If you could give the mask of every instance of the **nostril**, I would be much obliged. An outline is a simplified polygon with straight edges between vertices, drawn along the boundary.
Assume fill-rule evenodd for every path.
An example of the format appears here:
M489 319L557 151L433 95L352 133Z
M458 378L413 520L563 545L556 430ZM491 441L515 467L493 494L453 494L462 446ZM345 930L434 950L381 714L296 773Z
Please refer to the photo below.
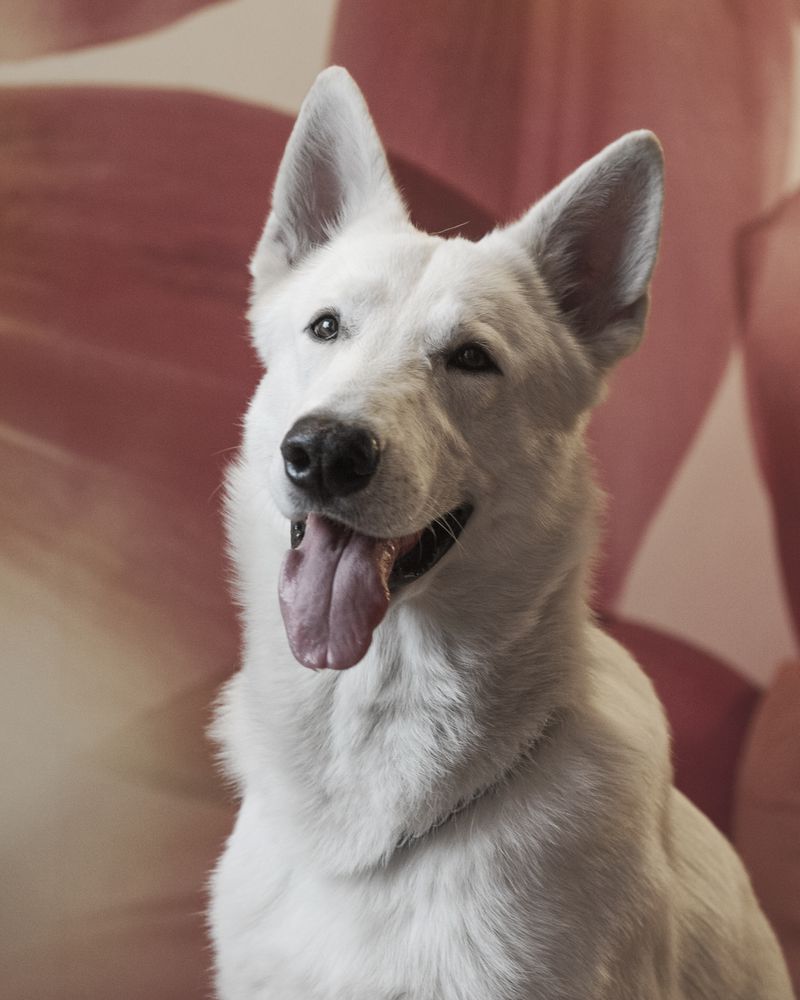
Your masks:
M301 445L294 443L287 443L282 450L283 456L285 463L291 466L298 474L308 470L311 464L311 457L308 451Z
M353 450L351 458L351 466L353 474L358 477L372 476L377 466L380 450L377 440L371 435L367 434L363 439L358 441Z
M320 475L320 440L310 431L314 429L301 424L296 426L282 442L280 450L283 458L286 475L296 485L306 490L315 489Z

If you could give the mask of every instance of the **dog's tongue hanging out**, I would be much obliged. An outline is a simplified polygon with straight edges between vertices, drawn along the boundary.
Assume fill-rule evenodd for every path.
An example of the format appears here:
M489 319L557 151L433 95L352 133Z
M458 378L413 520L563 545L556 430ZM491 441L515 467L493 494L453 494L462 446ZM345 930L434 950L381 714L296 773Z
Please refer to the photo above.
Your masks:
M279 589L280 605L290 645L295 658L304 666L314 669L346 669L358 663L368 650L374 630L386 614L390 598L388 581L395 559L417 539L381 539L362 535L319 515L309 514L302 545L287 552L282 566Z

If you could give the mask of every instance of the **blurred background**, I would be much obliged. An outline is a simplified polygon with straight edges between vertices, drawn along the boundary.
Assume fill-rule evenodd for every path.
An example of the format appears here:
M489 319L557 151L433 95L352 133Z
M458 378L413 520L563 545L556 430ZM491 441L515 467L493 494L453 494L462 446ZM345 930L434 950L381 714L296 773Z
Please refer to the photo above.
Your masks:
M4 1000L183 1000L210 995L203 915L206 876L232 822L234 804L215 772L204 732L215 691L237 664L237 627L228 589L219 511L220 478L237 442L240 416L259 374L246 340L247 259L268 210L271 183L296 110L318 70L333 61L347 66L364 90L417 222L475 237L518 214L578 164L628 129L648 127L660 135L668 164L665 227L647 343L618 372L592 427L592 444L609 502L595 594L596 611L653 676L674 727L677 782L739 847L800 982L800 192L800 8L790 0L408 0L226 0L0 0L0 738L1 990Z

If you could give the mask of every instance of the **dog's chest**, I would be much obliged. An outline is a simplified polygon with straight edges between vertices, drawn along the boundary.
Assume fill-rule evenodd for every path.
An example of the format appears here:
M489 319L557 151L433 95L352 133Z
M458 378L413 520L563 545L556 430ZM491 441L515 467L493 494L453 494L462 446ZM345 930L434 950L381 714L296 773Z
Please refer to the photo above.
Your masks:
M516 998L527 996L522 985L527 978L511 935L524 929L514 921L514 899L520 895L501 885L479 850L472 856L460 855L457 863L445 845L416 845L399 863L371 876L339 878L322 875L269 840L268 832L251 825L245 808L216 875L218 905L213 916L220 949L220 995L227 1000L387 1000L477 1000L486 996ZM528 960L535 945L528 927L524 930Z

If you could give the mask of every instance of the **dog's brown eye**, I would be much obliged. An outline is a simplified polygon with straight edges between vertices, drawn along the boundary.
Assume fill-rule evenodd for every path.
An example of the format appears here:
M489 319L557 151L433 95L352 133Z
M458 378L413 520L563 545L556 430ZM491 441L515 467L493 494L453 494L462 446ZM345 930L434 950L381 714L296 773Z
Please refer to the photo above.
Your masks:
M459 348L447 358L447 367L470 372L491 372L500 373L499 369L485 348L477 344L467 344Z
M327 313L320 316L310 324L310 331L316 339L324 341L330 341L336 339L339 331L339 322L338 317L331 313Z

